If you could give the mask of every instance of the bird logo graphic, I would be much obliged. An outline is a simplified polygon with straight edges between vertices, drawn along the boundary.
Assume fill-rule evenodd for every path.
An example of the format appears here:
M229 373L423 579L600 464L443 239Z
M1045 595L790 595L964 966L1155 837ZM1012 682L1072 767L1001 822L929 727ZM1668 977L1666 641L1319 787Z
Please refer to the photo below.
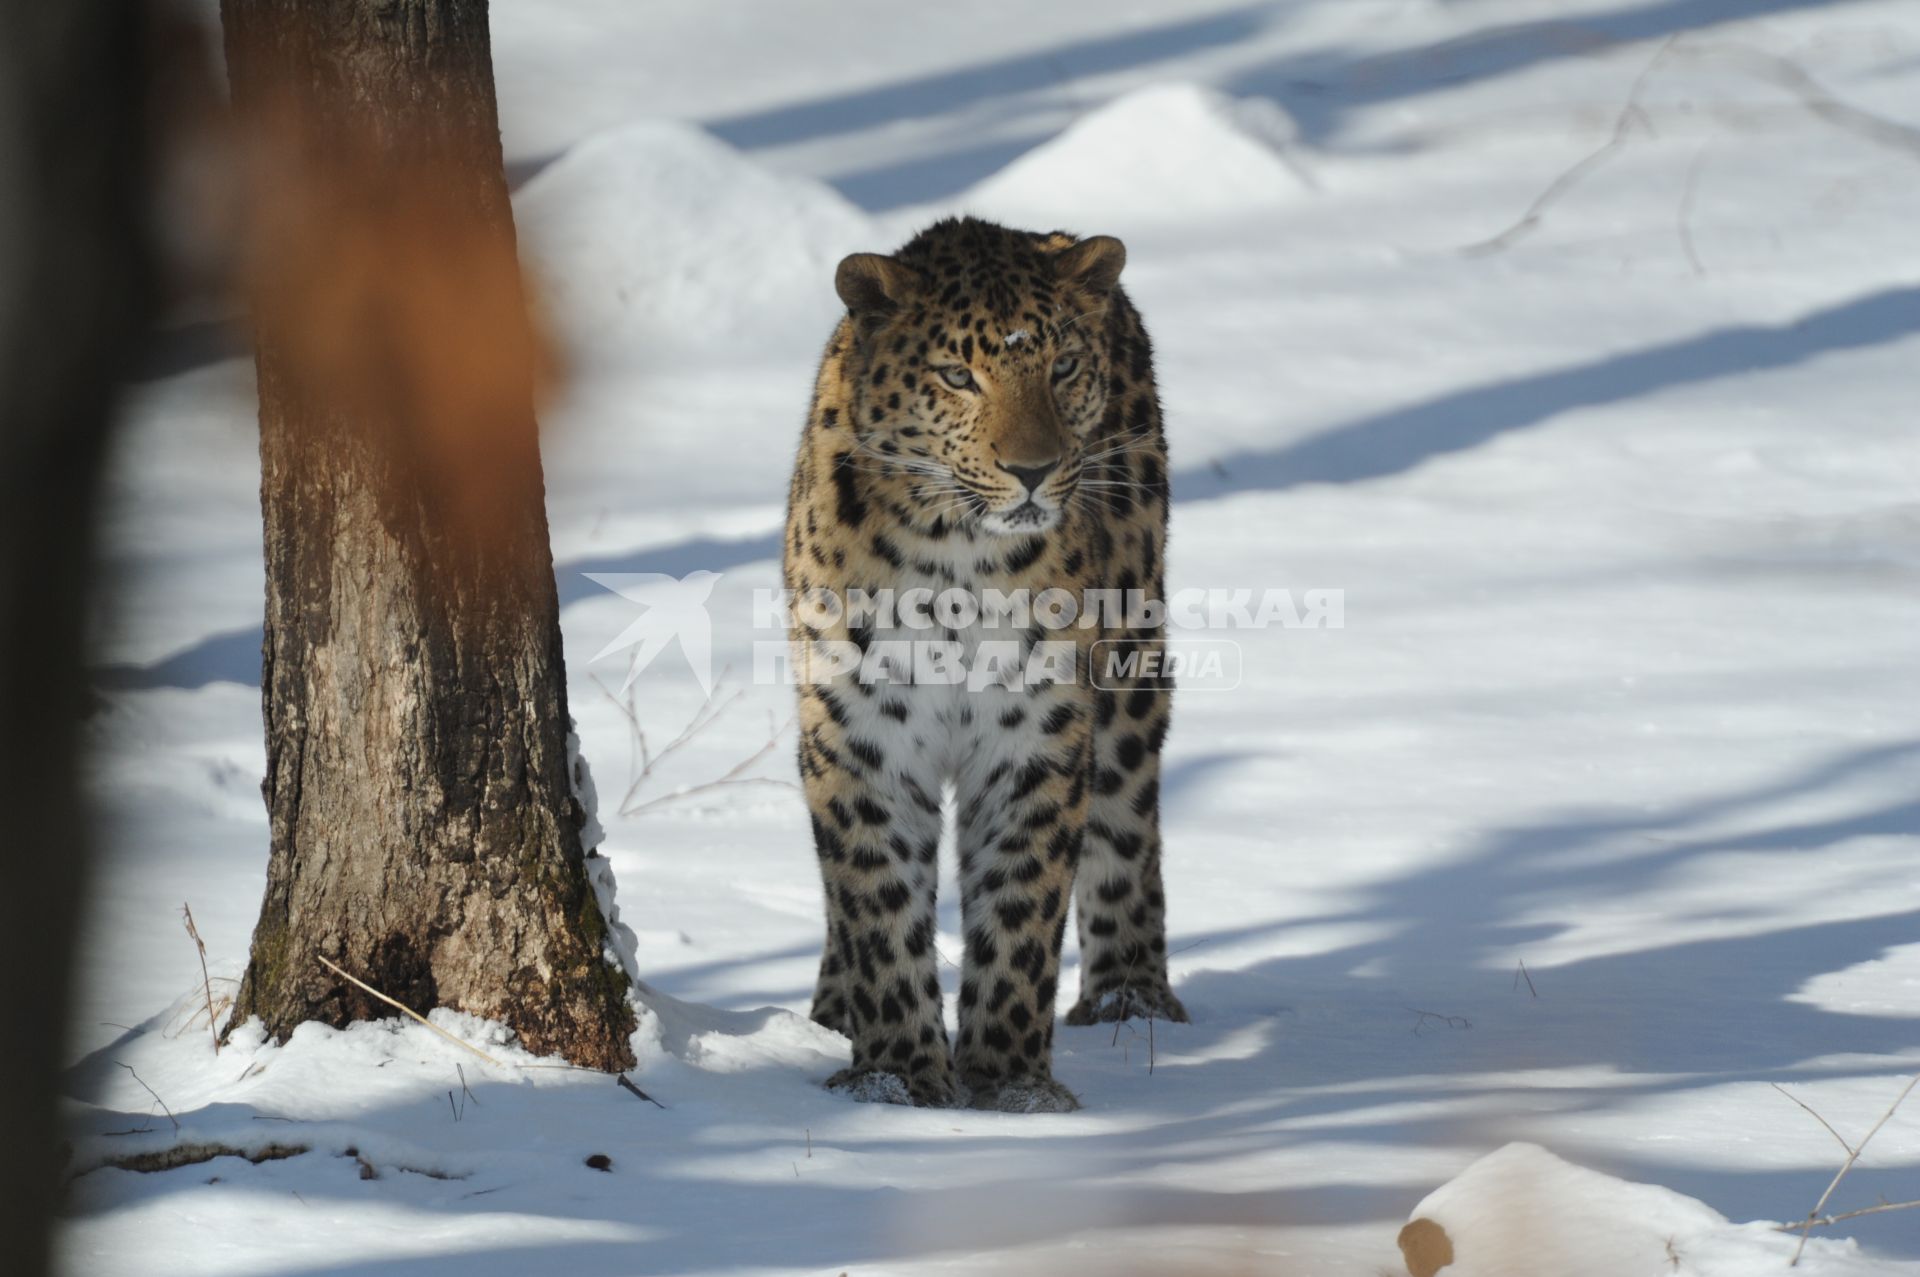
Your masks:
M644 612L591 658L594 663L618 651L635 648L621 692L625 692L653 659L677 641L704 694L712 695L712 632L707 603L721 574L698 569L679 579L662 573L587 573L588 579L642 607Z

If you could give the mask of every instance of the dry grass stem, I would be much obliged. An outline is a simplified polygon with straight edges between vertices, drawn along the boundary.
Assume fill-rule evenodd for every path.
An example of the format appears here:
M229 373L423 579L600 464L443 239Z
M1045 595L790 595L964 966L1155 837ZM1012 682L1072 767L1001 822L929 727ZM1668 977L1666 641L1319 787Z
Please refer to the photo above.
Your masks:
M323 956L316 955L319 962L333 972L379 1000L395 1008L448 1041L472 1053L481 1059L498 1067L507 1067L499 1060L430 1022L426 1017L407 1007L344 970Z
M206 947L197 930L189 905L183 901L183 915L186 929L196 946L203 975L203 987L215 1054L219 1053L221 1044L206 958Z

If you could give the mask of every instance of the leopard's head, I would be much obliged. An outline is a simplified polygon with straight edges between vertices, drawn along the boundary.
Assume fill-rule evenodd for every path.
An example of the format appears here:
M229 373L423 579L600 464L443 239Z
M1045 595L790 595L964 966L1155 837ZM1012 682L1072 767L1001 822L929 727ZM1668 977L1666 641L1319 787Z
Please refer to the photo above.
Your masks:
M879 470L907 489L912 509L1000 534L1042 533L1058 524L1080 497L1092 438L1106 411L1113 365L1107 315L1126 256L1119 239L1019 232L970 218L945 221L923 232L895 255L855 254L840 262L835 285L850 314L853 346L845 358L853 395L854 428L866 468Z

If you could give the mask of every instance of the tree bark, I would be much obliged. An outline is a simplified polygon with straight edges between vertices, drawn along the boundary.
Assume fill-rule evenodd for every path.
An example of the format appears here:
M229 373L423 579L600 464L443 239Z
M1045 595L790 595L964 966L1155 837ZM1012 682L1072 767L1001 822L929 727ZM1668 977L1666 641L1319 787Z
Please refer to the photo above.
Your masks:
M416 1010L441 1005L506 1022L529 1050L608 1070L632 1067L627 979L604 955L605 925L585 871L571 778L563 660L532 399L540 361L521 299L499 142L484 0L224 0L222 11L235 109L255 126L265 168L253 269L267 587L263 687L271 845L267 887L233 1023L256 1014L279 1040L305 1019L340 1025L389 1011L320 964L323 956Z

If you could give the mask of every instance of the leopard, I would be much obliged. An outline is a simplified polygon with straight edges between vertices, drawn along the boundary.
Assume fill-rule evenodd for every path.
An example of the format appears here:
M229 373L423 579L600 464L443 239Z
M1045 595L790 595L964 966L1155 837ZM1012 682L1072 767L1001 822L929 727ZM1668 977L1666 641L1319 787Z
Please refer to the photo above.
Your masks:
M1189 1018L1169 982L1160 826L1160 758L1170 725L1172 682L1162 662L1126 660L1165 642L1164 582L1170 479L1152 349L1140 316L1119 283L1127 249L1113 236L1023 231L971 216L939 220L891 254L854 253L838 263L834 288L845 309L823 352L794 467L782 556L786 595L795 602L788 637L798 693L798 762L825 899L827 929L810 1016L851 1040L851 1064L825 1083L858 1099L1021 1112L1070 1112L1079 1099L1053 1076L1052 1057L1063 939L1070 909L1077 922L1081 981L1067 1024ZM955 1038L945 1032L935 907L940 848L949 838L957 853L963 938ZM972 615L958 601L939 616L846 602L886 598L1066 598L1052 613ZM965 658L981 658L964 682L907 655L929 633ZM1140 607L1077 607L1100 590ZM1034 677L1030 663L1045 650L1052 677Z

